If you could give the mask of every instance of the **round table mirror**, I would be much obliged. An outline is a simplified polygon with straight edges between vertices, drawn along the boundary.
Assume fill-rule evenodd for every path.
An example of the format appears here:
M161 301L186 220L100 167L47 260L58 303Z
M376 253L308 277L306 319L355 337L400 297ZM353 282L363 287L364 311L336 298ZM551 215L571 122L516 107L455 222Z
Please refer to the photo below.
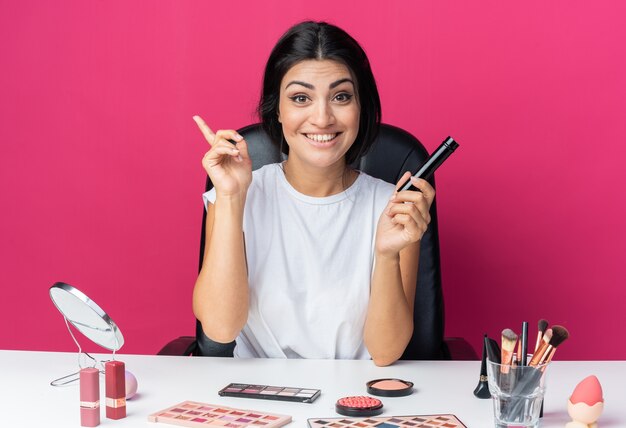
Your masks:
M108 315L92 300L78 289L66 283L57 282L49 290L50 296L54 304L66 319L70 323L85 336L95 343L114 352L120 349L124 343L124 339L118 327Z

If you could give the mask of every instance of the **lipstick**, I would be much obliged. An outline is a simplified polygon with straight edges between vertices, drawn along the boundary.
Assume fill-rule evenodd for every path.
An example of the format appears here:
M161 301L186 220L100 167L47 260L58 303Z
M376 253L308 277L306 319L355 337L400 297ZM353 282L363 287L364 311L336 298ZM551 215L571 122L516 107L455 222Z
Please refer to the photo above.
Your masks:
M80 408L81 426L86 427L97 427L100 423L99 378L99 370L95 368L85 368L80 370L79 378L80 380Z
M110 419L121 419L126 417L125 379L125 364L120 361L109 361L105 363L105 378L106 400L106 417Z

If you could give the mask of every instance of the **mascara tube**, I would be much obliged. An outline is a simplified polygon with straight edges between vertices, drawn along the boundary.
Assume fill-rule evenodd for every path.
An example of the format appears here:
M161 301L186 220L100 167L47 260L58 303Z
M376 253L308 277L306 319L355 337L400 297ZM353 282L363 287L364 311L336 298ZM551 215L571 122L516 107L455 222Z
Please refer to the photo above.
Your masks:
M429 157L424 164L413 177L427 180L435 171L456 149L459 145L452 137L448 136L442 143ZM415 190L419 191L420 190L413 186L410 180L409 180L400 191L411 190Z

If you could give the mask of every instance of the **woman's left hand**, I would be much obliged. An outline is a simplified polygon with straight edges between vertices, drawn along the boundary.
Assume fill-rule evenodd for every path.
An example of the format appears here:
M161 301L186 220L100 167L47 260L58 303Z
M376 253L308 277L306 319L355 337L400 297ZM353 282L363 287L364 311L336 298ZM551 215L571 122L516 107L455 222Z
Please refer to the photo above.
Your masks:
M429 211L435 195L435 190L428 182L422 179L414 179L408 171L402 176L395 189L401 188L410 178L412 184L421 191L395 191L378 222L375 246L376 255L384 255L395 256L405 247L420 240L426 231L431 219Z

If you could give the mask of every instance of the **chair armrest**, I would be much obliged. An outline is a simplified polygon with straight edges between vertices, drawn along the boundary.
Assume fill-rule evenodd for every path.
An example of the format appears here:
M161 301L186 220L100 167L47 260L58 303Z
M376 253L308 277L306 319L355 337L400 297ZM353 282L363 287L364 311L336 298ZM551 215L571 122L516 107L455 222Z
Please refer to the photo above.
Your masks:
M456 337L445 337L444 340L443 348L444 359L453 360L480 360L476 352L472 346L464 338Z
M197 347L196 337L191 336L182 336L175 339L166 344L157 354L158 355L184 356L188 356L193 354Z

